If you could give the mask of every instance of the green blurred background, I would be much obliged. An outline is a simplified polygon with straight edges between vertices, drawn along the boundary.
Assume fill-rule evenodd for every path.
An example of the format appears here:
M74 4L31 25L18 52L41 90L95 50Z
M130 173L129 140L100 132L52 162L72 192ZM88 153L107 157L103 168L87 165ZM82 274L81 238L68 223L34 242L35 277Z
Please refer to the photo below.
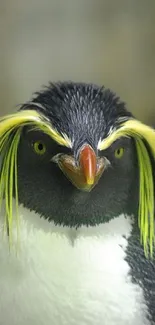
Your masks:
M126 101L128 108L139 118L147 123L155 125L155 0L60 0L0 0L0 115L15 110L16 105L30 99L33 92L40 89L43 84L47 84L49 80L53 81L62 80L68 80L92 82L104 85L111 88L120 95L122 99Z

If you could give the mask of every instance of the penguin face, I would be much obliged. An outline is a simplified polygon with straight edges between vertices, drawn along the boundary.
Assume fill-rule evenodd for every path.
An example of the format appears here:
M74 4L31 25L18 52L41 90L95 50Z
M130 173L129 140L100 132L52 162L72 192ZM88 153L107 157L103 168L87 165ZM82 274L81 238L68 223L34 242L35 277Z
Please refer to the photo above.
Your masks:
M57 224L72 227L80 227L81 225L94 226L98 224L103 223L123 213L129 214L137 212L136 202L138 202L138 170L135 145L132 139L128 137L123 137L117 140L109 147L105 150L99 150L99 143L104 140L112 129L116 127L116 121L120 118L131 117L131 114L125 109L125 105L109 90L92 85L67 83L61 83L52 85L43 92L38 94L31 103L23 106L22 109L26 110L31 108L39 110L43 109L45 115L48 119L53 127L68 140L69 146L61 145L46 134L39 130L33 130L29 127L25 126L22 133L18 149L18 178L19 200L28 209L36 211L40 216L53 221Z

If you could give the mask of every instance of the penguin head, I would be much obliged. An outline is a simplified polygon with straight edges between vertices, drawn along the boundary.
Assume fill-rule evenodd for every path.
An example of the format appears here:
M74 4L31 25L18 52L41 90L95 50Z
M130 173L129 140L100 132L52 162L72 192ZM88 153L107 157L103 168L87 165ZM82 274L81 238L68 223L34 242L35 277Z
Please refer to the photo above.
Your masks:
M26 207L35 211L45 218L52 220L57 224L64 225L71 227L78 227L82 225L94 225L106 222L122 213L129 213L129 209L133 209L133 200L135 196L138 199L135 189L137 188L137 166L134 143L131 138L121 138L115 141L110 147L105 150L100 150L99 145L107 136L111 129L115 128L115 123L121 116L132 116L126 110L123 104L111 91L91 85L66 83L62 84L51 85L46 91L37 95L33 102L32 108L40 111L38 104L42 106L44 110L44 114L55 131L62 135L66 143L60 144L49 136L41 131L36 130L26 127L22 134L18 150L18 175L19 197L20 202ZM30 105L26 105L22 109L26 110Z
M135 120L131 113L127 110L124 103L111 90L91 84L63 82L49 85L44 91L36 93L34 99L22 106L19 112L8 117L1 119L1 134L0 149L3 154L1 173L1 182L3 182L4 196L6 192L7 199L6 210L11 211L7 206L11 204L9 197L14 196L25 207L36 212L42 217L59 225L78 228L83 225L94 226L108 221L123 213L127 215L132 214L138 219L138 214L144 203L140 197L140 184L148 191L152 190L153 195L152 159L153 155L151 138L155 136L152 129ZM10 181L12 190L7 193L5 184ZM147 213L153 213L153 200ZM5 178L6 168L8 176ZM148 203L145 202L148 210Z

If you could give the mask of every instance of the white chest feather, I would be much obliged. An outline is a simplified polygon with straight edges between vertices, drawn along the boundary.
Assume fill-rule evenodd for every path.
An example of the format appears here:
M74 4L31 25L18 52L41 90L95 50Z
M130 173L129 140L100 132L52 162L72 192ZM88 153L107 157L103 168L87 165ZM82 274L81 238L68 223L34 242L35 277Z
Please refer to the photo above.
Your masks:
M148 325L149 323L146 319L146 315L147 311L142 291L138 285L132 283L130 275L130 270L129 266L125 260L127 244L127 241L123 235L129 238L132 227L130 218L125 218L123 215L116 218L107 224L94 228L89 228L83 227L77 231L66 228L56 227L33 213L20 207L20 212L23 217L20 228L20 251L17 257L13 251L9 253L6 237L0 242L0 325L112 325Z

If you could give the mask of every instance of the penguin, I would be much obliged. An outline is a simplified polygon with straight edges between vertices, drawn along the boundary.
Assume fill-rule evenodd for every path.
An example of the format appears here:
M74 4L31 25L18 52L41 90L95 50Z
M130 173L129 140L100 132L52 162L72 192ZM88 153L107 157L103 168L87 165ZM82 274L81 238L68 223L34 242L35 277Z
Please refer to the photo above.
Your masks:
M154 180L155 134L154 129L137 120L127 108L125 103L110 89L93 84L64 81L64 82L49 83L47 87L33 95L31 100L21 105L18 112L0 118L0 288L0 325L134 325L155 325L155 297L154 226Z

